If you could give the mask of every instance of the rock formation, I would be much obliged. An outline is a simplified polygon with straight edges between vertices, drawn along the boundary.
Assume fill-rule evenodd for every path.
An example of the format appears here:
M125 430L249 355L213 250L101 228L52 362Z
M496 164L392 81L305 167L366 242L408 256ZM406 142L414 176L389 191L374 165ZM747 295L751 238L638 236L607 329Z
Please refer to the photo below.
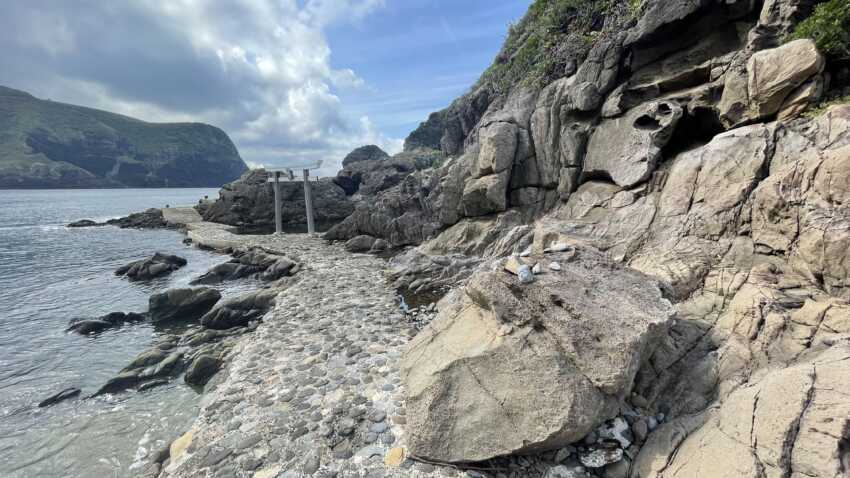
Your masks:
M274 188L268 181L268 173L263 169L247 171L240 179L224 185L220 191L219 196L214 202L201 204L198 208L204 220L236 226L246 232L274 232ZM315 218L320 227L340 221L353 211L354 206L347 198L344 190L335 184L331 179L324 178L311 183L314 204ZM290 228L306 224L306 216L303 183L299 181L282 181L281 188L282 220L285 228Z
M151 295L149 302L149 313L152 323L163 323L173 321L182 321L189 322L198 319L209 311L221 298L221 294L215 289L204 287L190 288L170 289L164 292Z
M186 259L173 255L165 254L157 252L149 258L137 261L127 264L119 268L115 271L115 275L127 277L131 281L148 280L169 274L177 270L186 265Z
M703 476L844 476L850 463L850 422L843 397L850 389L850 375L840 372L849 350L850 247L850 104L816 108L819 101L849 86L847 65L824 56L809 38L783 43L818 2L806 0L644 2L579 2L573 10L557 10L557 2L537 1L512 31L496 61L470 92L430 118L407 139L408 147L439 147L445 159L432 168L415 171L358 208L324 236L360 250L380 238L392 246L415 246L392 261L395 284L420 293L457 287L441 304L439 318L415 340L402 360L408 396L409 453L438 461L469 462L504 454L552 450L577 441L581 463L564 467L564 475L598 465L601 472L636 478ZM542 258L570 248L602 253L595 287L583 285L588 277L574 270L583 263ZM659 288L675 307L676 319L650 333L627 310L649 311L664 304ZM636 442L605 449L597 428L622 414ZM537 272L526 284L493 265L508 255ZM615 288L607 300L583 310L584 290L606 291ZM630 298L654 282L661 284L642 306L629 308ZM519 68L529 49L540 47L549 62ZM606 328L596 341L580 324ZM615 337L639 346L607 347ZM623 285L636 275L646 278L630 289ZM585 347L586 355L572 354L567 346ZM575 316L575 328L557 325ZM612 381L595 383L595 371ZM571 26L560 31L552 18ZM608 316L606 309L626 308Z
M529 260L562 264L539 276L532 284L522 285L520 279L499 268L485 267L470 278L466 286L444 302L436 319L412 341L400 365L407 388L408 443L413 453L423 458L447 462L479 461L503 455L556 449L578 441L605 420L616 416L620 402L629 396L637 369L648 359L664 335L674 309L651 279L612 263L592 249L538 255Z

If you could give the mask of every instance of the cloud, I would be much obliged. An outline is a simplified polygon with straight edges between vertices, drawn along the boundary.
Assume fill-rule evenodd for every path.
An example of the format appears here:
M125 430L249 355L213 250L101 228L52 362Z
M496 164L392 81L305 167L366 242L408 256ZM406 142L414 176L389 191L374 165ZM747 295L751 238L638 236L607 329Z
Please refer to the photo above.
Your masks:
M215 0L175 0L168 2L127 1L121 2L44 0L39 2L15 1L4 4L4 13L0 18L0 49L0 82L48 98L105 109L151 121L206 121L227 130L249 164L281 165L298 160L325 159L324 173L334 173L342 157L356 146L373 142L392 152L400 150L401 140L383 136L367 117L349 117L338 93L369 88L352 68L333 68L326 30L341 23L360 22L385 4L382 0L250 0L226 3Z

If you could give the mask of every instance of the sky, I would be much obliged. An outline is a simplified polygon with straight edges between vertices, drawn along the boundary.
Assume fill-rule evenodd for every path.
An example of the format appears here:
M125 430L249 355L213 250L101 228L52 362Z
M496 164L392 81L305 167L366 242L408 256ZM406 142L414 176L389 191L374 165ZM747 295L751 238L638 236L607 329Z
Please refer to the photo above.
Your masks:
M404 137L433 111L440 110L470 88L498 52L510 22L520 19L531 0L172 0L168 1L36 0L5 0L0 25L0 85L21 89L43 98L107 110L154 122L196 121L213 124L227 131L249 166L283 166L320 159L324 160L323 174L335 174L345 154L359 145L376 144L393 154L401 150Z

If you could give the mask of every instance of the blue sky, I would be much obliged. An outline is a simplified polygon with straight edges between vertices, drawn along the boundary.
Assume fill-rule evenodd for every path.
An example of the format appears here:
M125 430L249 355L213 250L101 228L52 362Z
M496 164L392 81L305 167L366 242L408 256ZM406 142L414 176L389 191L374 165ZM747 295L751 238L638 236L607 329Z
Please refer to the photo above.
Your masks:
M28 91L39 97L110 110L150 121L201 121L222 127L232 137L244 159L252 165L281 165L307 159L324 159L328 165L322 173L333 174L345 153L362 144L375 143L392 152L399 151L403 138L432 112L446 106L473 84L499 50L509 23L521 18L531 0L172 0L168 2L79 0L13 0L5 2L0 24L0 84Z
M329 31L329 40L334 53L332 61L340 66L353 69L373 91L342 95L354 114L368 114L382 131L394 137L404 137L433 111L444 107L468 89L491 62L503 41L509 22L519 19L528 7L529 1L513 0L407 0L391 1L358 24L342 25Z

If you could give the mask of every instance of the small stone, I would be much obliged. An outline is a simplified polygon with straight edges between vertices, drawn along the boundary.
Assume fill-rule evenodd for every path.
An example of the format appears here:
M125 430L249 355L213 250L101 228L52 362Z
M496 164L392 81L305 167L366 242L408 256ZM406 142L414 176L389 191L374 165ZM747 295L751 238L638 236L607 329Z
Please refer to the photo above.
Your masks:
M602 448L596 448L585 451L578 456L583 465L589 468L600 468L611 463L614 463L623 459L623 450L619 448L608 449Z
M387 426L386 422L379 422L381 423L377 423L373 424L370 428L370 432L371 431L375 433L381 433L387 430Z
M382 410L375 410L370 414L368 418L373 422L380 422L384 421L386 417L386 413Z
M518 270L517 274L521 283L526 284L534 282L534 275L531 269L528 265L522 265Z
M532 268L532 273L536 275L538 275L542 273L543 272L542 267L539 263L536 263Z
M556 262L551 262L548 266L549 270L555 271L559 271L563 269L562 268L560 264Z
M202 462L202 466L206 467L213 466L219 463L232 454L232 450L226 449L209 452Z
M405 457L405 452L403 448L399 447L396 447L389 449L384 458L384 463L388 466L397 467L404 461Z
M378 434L374 432L368 432L364 437L364 442L368 444L374 443L378 438Z
M560 448L555 455L554 461L557 463L560 463L567 459L571 454L571 451L567 448Z

